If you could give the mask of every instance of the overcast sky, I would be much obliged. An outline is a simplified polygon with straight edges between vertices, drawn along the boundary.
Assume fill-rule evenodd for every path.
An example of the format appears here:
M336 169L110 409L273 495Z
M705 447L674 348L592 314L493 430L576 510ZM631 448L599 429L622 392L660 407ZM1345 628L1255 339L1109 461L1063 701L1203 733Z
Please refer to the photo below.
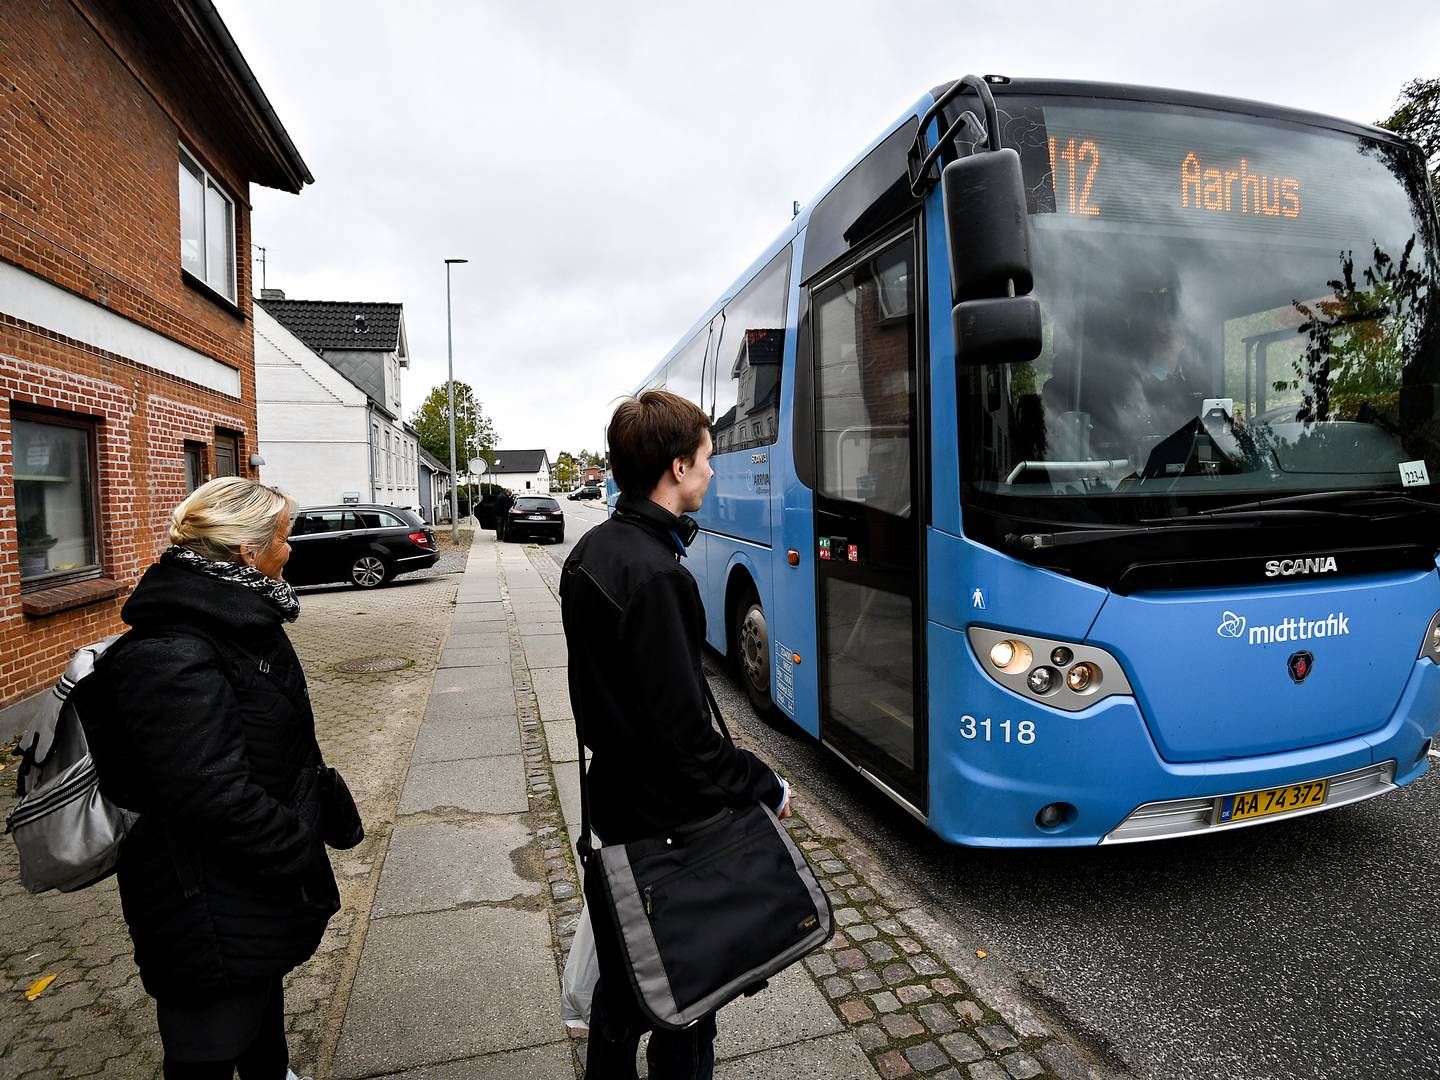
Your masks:
M1369 121L1388 115L1405 80L1440 75L1440 5L1430 0L1295 3L901 2L562 3L545 0L434 3L355 0L217 0L218 8L317 181L298 196L255 187L253 239L268 249L268 283L297 299L402 301L413 362L403 387L406 417L446 374L445 257L471 259L453 271L455 378L473 383L506 448L597 449L612 401L632 388L788 222L793 199L804 203L930 87L969 72L1133 82L1251 98Z

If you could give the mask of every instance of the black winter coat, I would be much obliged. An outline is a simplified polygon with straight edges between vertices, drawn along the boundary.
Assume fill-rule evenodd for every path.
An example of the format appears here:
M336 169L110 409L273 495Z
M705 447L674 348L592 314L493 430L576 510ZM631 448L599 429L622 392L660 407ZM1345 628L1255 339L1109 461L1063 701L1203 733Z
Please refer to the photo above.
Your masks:
M704 608L695 580L679 561L686 524L650 500L621 497L613 517L585 534L566 561L562 574L561 607L569 654L569 687L573 710L583 725L585 744L594 752L588 775L593 827L605 843L628 843L711 815L726 807L744 807L759 801L778 811L783 791L775 774L754 755L727 742L713 727L705 698L701 652L704 639Z
M106 738L91 743L106 795L142 815L123 845L118 871L120 894L145 989L155 998L197 1000L250 990L273 982L314 954L330 916L339 909L338 891L321 836L320 755L302 669L275 608L255 591L178 566L159 563L148 570L121 613L143 635L126 640L103 657L95 690L107 699L96 712L105 717ZM225 655L201 637L163 628L189 625L207 634Z

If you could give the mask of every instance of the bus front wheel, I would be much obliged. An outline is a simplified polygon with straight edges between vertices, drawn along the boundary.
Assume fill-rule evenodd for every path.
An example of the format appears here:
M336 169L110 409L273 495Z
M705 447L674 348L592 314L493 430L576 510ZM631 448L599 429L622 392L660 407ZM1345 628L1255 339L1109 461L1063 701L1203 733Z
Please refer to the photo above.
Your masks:
M763 606L758 598L751 594L743 597L737 607L735 623L735 655L739 676L752 706L760 717L769 720L775 710L770 697L770 641Z

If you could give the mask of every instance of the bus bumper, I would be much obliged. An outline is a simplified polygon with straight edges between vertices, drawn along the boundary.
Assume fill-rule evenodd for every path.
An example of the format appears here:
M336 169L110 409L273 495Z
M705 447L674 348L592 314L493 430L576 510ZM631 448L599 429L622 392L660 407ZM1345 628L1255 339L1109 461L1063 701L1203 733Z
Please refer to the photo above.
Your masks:
M962 845L1000 847L1082 846L1221 832L1345 805L1408 785L1429 770L1428 750L1440 722L1440 667L1425 658L1416 661L1394 712L1370 733L1332 743L1254 757L1179 763L1162 760L1133 697L1110 697L1081 713L1063 713L1014 694L988 678L976 660L963 633L931 623L928 825L945 840ZM1319 780L1332 780L1325 804L1310 809L1216 825L1212 811L1216 797ZM1195 710L1223 709L1233 688L1218 685L1196 687ZM1040 811L1051 806L1061 807L1061 821L1048 827L1039 824ZM1023 721L1033 724L1033 741L1024 744L1016 736Z

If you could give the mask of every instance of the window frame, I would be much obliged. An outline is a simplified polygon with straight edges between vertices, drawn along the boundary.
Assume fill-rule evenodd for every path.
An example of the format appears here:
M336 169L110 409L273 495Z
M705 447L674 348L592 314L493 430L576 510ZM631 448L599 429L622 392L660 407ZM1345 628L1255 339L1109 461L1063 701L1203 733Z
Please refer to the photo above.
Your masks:
M11 434L10 438L12 493L16 503L16 535L15 564L22 594L104 577L106 557L102 516L103 501L101 497L98 448L100 419L85 414L53 411L12 401L10 405ZM19 553L18 497L15 491L15 425L17 421L77 429L85 433L90 484L88 493L91 540L94 552L94 563L78 569L51 572L27 578L23 576Z
M201 186L200 215L200 250L204 273L199 276L184 264L184 221L182 216L180 224L181 256L181 271L185 279L200 286L237 309L239 305L238 277L241 257L238 241L239 226L238 202L200 161L197 155L182 142L178 144L179 156L179 168L197 176ZM225 202L229 211L229 238L230 262L228 280L228 292L222 290L209 280L209 267L208 194L213 189Z

